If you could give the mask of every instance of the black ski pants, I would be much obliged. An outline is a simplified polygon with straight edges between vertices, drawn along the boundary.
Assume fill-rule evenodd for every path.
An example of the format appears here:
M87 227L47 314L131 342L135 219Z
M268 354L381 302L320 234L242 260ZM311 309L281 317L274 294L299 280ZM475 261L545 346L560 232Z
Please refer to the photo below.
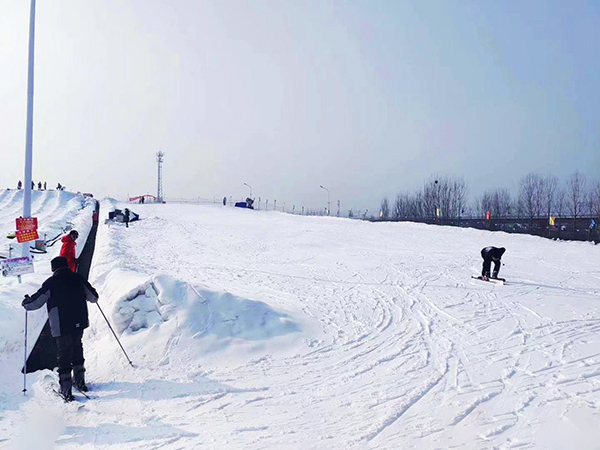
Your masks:
M482 276L488 276L490 275L491 263L494 262L494 271L497 275L499 272L501 265L501 260L493 261L490 256L488 256L483 250L481 254L484 260L483 265L482 272Z
M83 330L79 330L56 338L57 347L58 371L59 375L64 374L71 374L72 367L83 367L84 361L82 340Z

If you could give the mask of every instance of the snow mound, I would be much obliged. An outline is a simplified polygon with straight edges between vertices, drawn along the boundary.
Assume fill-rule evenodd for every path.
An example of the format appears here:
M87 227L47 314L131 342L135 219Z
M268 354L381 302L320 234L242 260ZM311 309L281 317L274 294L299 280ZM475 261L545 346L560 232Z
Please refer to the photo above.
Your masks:
M213 291L205 287L191 284L163 274L148 277L138 273L116 269L107 274L103 285L107 288L104 292L104 300L111 305L111 317L118 334L148 334L149 341L167 323L176 323L174 327L167 327L167 333L180 335L180 337L195 339L211 335L217 339L231 341L238 339L250 341L267 339L300 331L300 326L287 314L276 311L264 302L249 300L227 292Z

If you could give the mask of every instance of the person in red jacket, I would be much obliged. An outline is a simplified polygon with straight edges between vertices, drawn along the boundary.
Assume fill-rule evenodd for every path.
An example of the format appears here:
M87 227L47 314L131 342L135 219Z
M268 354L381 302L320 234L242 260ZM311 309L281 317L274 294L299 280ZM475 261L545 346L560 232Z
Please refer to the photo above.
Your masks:
M61 240L63 244L60 252L60 256L65 257L67 261L68 265L72 272L76 272L76 266L77 262L76 253L76 241L78 237L78 232L75 230L71 230L69 234L64 236Z

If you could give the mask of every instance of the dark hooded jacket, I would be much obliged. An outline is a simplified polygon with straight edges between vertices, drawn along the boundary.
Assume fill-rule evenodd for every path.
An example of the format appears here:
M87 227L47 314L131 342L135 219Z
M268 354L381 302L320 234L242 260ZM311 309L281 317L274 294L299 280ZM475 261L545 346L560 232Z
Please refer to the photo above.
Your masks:
M63 257L61 261L61 267L54 270L53 275L46 280L38 291L30 297L26 297L21 305L27 310L36 310L46 303L47 307L52 337L59 337L87 328L89 324L86 300L93 303L98 301L98 293L83 276L70 270Z
M501 259L506 250L505 248L498 248L491 246L483 249L482 248L481 254L484 260L492 260L492 258Z

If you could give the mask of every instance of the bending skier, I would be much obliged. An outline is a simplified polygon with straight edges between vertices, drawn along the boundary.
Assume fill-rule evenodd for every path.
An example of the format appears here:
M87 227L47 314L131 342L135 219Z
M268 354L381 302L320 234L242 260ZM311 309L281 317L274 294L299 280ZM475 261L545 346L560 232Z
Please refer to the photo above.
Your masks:
M492 260L494 263L494 269L491 278L497 280L501 264L501 259L506 250L505 248L498 248L491 246L485 248L481 250L481 255L483 259L482 278L486 279L490 278L490 272Z
M95 304L98 299L98 293L82 275L72 272L69 268L66 258L58 256L51 261L52 275L44 282L39 290L31 296L26 295L21 305L27 310L36 310L46 304L47 308L51 333L56 340L60 394L67 402L73 400L72 388L73 382L77 389L84 392L88 391L84 376L85 371L82 341L83 330L89 326L88 313L86 300Z

